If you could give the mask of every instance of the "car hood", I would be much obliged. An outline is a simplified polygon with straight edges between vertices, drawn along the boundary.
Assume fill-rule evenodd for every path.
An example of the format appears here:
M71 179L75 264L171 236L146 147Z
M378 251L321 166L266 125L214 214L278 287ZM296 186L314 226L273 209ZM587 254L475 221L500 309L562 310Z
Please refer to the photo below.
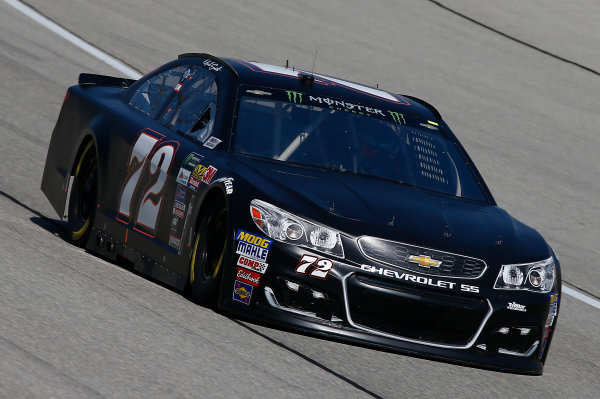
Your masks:
M505 210L489 204L446 195L375 178L260 160L252 158L238 157L246 172L244 178L256 188L260 188L263 193L262 199L298 215L336 229L353 237L373 236L475 257L489 261L504 263L519 263L539 260L549 256L549 248L541 236L534 230L510 216Z

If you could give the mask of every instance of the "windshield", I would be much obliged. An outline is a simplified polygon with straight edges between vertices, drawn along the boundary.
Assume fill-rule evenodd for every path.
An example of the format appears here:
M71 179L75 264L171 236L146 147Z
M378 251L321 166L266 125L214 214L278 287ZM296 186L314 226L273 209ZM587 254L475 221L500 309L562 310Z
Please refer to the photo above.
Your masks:
M262 88L258 89L245 89L240 100L234 143L235 152L291 163L315 166L334 171L374 177L461 197L485 201L485 197L475 177L457 148L439 131L436 122L410 120L401 113L369 107L345 101L313 96L298 92Z

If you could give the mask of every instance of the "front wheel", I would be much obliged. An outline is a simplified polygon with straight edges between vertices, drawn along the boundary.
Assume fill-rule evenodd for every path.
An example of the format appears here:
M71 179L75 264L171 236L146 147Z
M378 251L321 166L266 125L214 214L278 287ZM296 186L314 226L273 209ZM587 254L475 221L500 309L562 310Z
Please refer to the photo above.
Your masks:
M217 299L218 289L223 271L223 265L226 252L227 234L227 209L222 205L219 206L215 205L208 208L201 218L194 242L193 250L190 264L189 279L190 294L193 300L198 303L209 306L215 306Z
M93 142L90 140L84 148L79 158L75 167L68 208L68 232L72 242L78 246L84 247L87 243L93 223L94 214L97 203L98 186L97 163L97 158Z

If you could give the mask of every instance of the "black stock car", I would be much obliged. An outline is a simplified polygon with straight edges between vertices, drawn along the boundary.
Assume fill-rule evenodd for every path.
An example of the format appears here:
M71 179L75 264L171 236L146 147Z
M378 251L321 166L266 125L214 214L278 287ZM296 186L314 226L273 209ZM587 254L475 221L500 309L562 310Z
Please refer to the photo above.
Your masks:
M51 140L41 188L61 217L65 213L73 242L109 258L129 260L137 270L180 289L187 288L196 301L283 326L378 347L471 365L527 374L541 374L557 316L560 293L560 272L557 257L539 234L497 207L488 189L457 139L433 107L417 98L393 94L338 79L275 66L190 53L159 68L137 81L85 74L68 91Z

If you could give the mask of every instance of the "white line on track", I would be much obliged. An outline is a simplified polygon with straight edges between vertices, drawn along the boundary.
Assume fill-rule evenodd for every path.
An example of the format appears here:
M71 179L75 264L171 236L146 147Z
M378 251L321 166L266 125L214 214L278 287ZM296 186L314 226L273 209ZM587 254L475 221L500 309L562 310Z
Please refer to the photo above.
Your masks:
M573 297L582 301L598 309L600 309L600 301L597 300L593 298L583 294L571 288L566 286L563 284L562 288L562 292Z
M3 0L8 4L12 6L43 26L67 40L91 55L111 66L128 76L134 79L138 79L142 76L139 72L132 69L127 66L108 54L84 41L50 20L19 0ZM566 294L582 301L600 310L600 301L579 292L569 287L563 285L562 292Z
M67 40L86 52L123 73L127 76L137 80L142 76L139 72L132 69L103 51L87 43L66 30L39 13L27 5L17 0L4 0L4 1L43 26Z

